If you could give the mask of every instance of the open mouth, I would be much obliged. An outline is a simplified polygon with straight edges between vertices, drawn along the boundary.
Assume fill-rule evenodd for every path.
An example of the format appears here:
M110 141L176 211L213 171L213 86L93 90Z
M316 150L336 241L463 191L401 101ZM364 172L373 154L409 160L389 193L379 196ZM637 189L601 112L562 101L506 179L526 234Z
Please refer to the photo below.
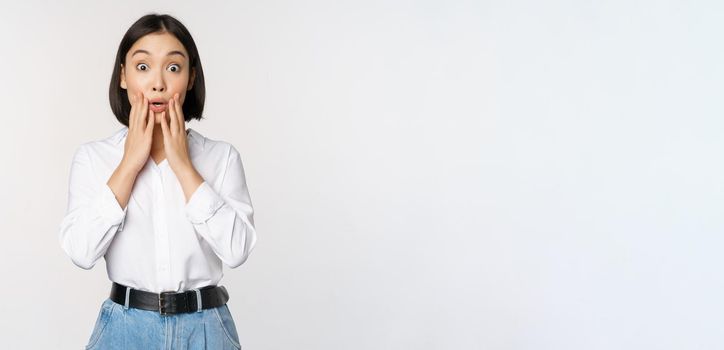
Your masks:
M165 110L166 108L166 103L162 102L151 102L149 105L150 109L155 112L161 112Z

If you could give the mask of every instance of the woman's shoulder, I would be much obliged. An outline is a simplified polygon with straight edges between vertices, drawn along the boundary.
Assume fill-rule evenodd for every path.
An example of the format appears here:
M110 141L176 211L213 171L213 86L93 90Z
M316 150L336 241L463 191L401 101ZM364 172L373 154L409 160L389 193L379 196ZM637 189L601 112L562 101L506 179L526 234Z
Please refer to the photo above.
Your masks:
M80 147L85 147L90 153L111 154L115 154L124 149L124 142L128 132L128 128L124 126L117 129L109 135L82 143Z
M212 169L215 171L225 172L228 167L236 164L241 163L241 156L238 150L230 141L226 140L208 137L193 129L189 128L189 152L195 164L201 168Z
M231 142L225 140L207 137L196 130L189 127L189 134L194 141L201 146L205 153L211 153L224 154L228 156L233 156L239 154L238 150L234 146Z
M119 144L123 147L123 141L127 133L127 127L123 127L116 130L111 134L103 137L90 140L81 143L76 147L74 152L76 156L82 152L88 153L107 152L117 148Z

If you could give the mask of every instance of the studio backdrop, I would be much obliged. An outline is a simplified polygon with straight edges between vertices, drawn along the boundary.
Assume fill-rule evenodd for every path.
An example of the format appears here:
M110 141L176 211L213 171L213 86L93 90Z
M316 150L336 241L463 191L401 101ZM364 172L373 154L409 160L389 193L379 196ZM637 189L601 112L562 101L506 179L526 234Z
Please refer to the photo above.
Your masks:
M118 43L130 24L145 13L168 13L186 24L197 43L205 73L207 95L203 121L186 124L210 138L231 143L240 152L253 205L258 242L248 261L234 270L225 265L222 283L230 292L229 304L244 349L360 350L365 349L509 349L513 350L724 349L723 209L724 127L722 120L724 3L712 1L372 1L117 2L11 2L0 4L0 99L3 115L0 155L2 160L0 338L6 349L77 349L86 344L101 304L111 290L103 259L90 270L80 269L60 248L57 229L66 211L71 160L78 145L108 137L122 127L109 109L108 88Z

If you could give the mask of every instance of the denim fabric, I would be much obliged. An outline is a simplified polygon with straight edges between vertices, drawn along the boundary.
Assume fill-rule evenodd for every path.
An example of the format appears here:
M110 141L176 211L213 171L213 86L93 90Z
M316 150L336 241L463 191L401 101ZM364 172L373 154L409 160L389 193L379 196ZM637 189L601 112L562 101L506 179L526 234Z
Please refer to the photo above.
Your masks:
M125 307L108 298L103 302L86 349L163 350L169 350L202 349L237 350L241 349L238 335L235 324L227 305L206 309L196 312L168 315L162 315L158 312Z

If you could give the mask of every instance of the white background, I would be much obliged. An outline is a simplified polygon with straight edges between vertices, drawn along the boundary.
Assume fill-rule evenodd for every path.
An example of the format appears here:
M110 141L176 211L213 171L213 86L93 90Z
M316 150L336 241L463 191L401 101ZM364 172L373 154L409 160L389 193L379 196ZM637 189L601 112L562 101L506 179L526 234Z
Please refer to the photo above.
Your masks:
M79 349L87 342L101 304L110 289L103 261L87 272L75 266L58 245L58 227L66 209L68 178L73 151L83 142L105 138L121 127L111 112L106 96L119 39L136 19L149 12L170 13L188 26L199 48L207 83L206 120L187 124L208 137L233 143L242 154L259 234L258 246L244 266L226 270L222 282L232 294L229 303L244 349L572 349L724 349L723 206L722 108L724 5L714 1L367 1L246 1L237 3L133 1L117 2L18 2L0 5L0 102L2 106L2 223L0 307L0 337L6 349Z

